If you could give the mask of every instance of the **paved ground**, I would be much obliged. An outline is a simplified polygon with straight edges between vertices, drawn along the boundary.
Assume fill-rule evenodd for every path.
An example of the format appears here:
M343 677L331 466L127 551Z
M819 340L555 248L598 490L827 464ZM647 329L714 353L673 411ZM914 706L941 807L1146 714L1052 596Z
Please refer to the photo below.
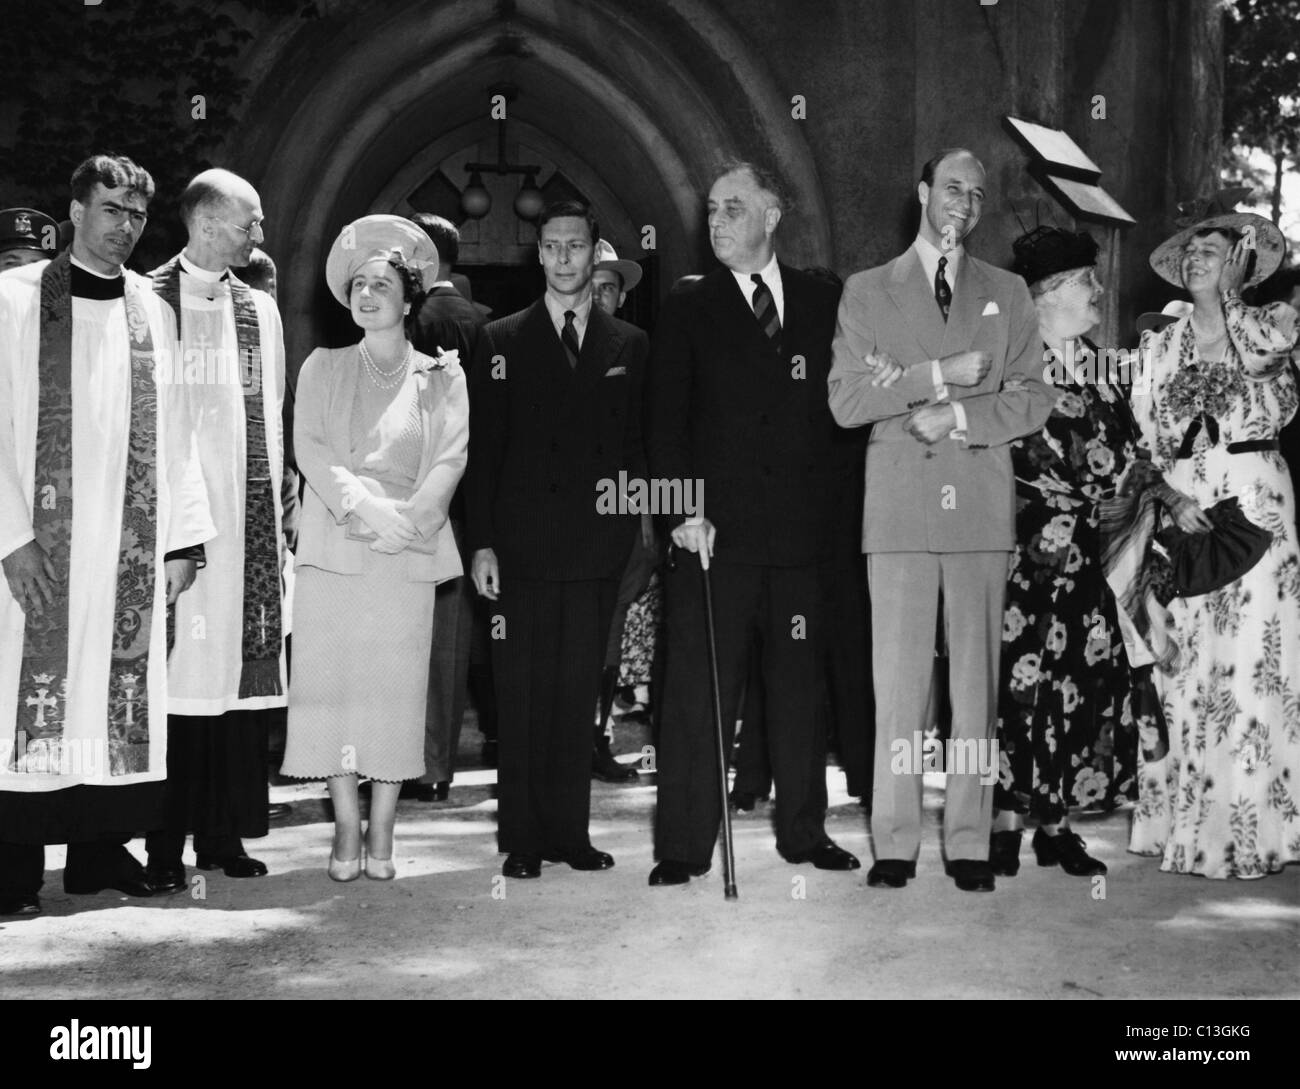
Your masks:
M740 900L725 902L718 870L684 888L648 889L654 788L648 773L636 787L593 784L592 840L618 860L613 871L586 875L548 864L537 882L508 882L499 876L492 771L478 768L461 774L446 805L400 804L397 881L335 884L324 873L331 835L320 784L272 788L273 799L294 802L295 814L249 848L272 868L267 879L239 881L212 874L185 894L141 902L113 893L74 898L62 894L60 873L47 873L44 917L0 924L0 998L663 997L936 997L1081 998L1300 997L1300 867L1258 882L1219 882L1161 874L1155 861L1126 854L1128 816L1122 813L1077 823L1091 849L1111 866L1104 887L1035 866L1026 841L1022 872L991 895L960 894L943 874L938 852L939 780L926 783L929 824L916 879L902 892L867 889L864 872L833 874L783 863L775 852L767 807L736 823ZM866 819L829 768L831 836L870 864ZM466 728L466 754L477 752L478 733ZM50 849L47 866L62 867L62 849Z

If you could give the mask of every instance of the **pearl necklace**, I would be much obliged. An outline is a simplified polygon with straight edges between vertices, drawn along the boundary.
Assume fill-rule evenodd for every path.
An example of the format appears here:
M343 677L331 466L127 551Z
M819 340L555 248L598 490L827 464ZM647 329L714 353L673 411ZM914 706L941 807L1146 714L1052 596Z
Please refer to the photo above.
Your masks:
M363 340L360 345L360 354L368 376L375 387L381 389L390 389L396 387L405 377L412 355L413 347L408 340L406 352L401 362L394 371L383 371L375 362L371 356Z

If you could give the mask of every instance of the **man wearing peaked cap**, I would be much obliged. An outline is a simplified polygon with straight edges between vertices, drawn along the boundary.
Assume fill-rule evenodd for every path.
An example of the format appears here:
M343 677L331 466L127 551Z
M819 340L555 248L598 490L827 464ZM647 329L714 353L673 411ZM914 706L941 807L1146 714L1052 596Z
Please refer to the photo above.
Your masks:
M49 216L31 208L12 208L0 211L0 271L52 258L59 250L59 224Z

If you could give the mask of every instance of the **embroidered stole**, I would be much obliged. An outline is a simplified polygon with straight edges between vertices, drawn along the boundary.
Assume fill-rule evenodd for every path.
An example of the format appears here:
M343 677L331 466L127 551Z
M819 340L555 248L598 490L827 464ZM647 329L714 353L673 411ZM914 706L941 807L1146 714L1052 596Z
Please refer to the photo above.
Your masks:
M58 772L66 721L69 645L69 601L73 503L72 297L70 260L67 252L52 260L41 275L38 414L32 523L35 538L55 567L54 602L41 616L27 615L18 696L17 743L10 771ZM157 406L153 347L147 313L137 290L126 279L124 300L130 340L130 421L113 629L102 636L111 641L106 721L109 775L125 775L149 771L148 660L155 586L158 503L156 454Z
M237 348L246 424L246 462L242 661L238 698L281 694L279 659L282 644L281 587L281 539L276 527L275 496L279 483L273 480L263 388L258 315L250 288L232 274L228 274L236 331ZM186 344L180 288L181 265L178 255L151 273L155 291L176 313L181 343ZM282 454L282 436L276 428L277 452ZM182 368L177 367L175 380L183 381Z

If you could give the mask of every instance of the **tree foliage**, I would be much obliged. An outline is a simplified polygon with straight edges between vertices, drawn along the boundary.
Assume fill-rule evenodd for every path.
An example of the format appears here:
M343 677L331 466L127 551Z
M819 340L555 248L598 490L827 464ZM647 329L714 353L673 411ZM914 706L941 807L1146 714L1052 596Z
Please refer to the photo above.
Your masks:
M314 4L293 0L228 0L222 3L169 0L124 3L112 0L89 6L80 0L0 0L0 206L30 205L61 219L67 217L68 182L74 166L89 154L109 150L128 155L150 171L157 186L148 229L130 264L145 269L179 249L184 236L176 214L176 200L190 176L213 164L210 157L237 130L248 82L235 67L261 16L314 16Z
M1280 215L1281 173L1284 159L1300 160L1300 0L1233 0L1225 6L1225 76L1224 133L1226 146L1242 145L1263 150L1274 160L1274 177L1269 180L1273 191L1274 222Z

